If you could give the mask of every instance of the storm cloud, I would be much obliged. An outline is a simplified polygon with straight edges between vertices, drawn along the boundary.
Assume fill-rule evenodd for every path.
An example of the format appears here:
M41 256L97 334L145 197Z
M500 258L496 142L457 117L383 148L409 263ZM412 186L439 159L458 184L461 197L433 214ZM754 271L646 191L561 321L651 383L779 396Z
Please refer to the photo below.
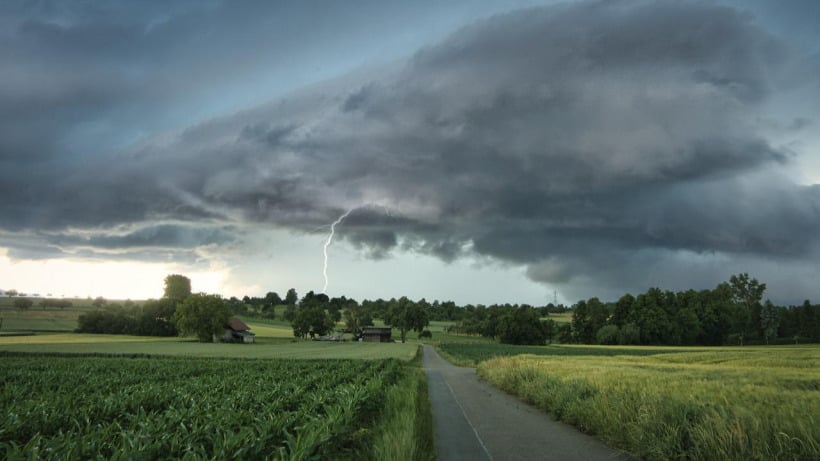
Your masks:
M115 248L192 248L232 244L245 226L281 228L307 233L354 209L337 234L373 258L409 251L433 254L447 262L471 254L525 267L533 280L567 288L574 295L644 290L649 284L673 288L713 285L733 272L759 270L772 278L802 270L820 254L820 187L800 184L788 174L799 154L769 136L774 125L799 133L817 122L771 110L772 103L789 91L817 96L817 64L767 31L750 13L707 3L619 1L587 2L516 11L479 21L400 61L364 69L305 88L257 107L134 144L113 154L34 160L57 144L48 121L39 126L51 135L28 133L19 125L4 123L3 164L19 174L1 186L0 225L10 235L31 235L53 247L105 252ZM3 102L0 116L24 121L33 97L24 95ZM107 87L65 93L85 101L106 101ZM24 34L52 34L42 25L27 24ZM110 233L117 225L135 230L125 233ZM810 280L798 288L813 295Z

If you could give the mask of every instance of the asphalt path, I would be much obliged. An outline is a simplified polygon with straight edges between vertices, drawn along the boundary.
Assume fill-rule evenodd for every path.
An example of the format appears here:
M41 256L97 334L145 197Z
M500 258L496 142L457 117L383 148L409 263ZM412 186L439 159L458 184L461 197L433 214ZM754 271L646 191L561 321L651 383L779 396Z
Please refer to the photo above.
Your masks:
M569 461L626 460L631 459L623 453L608 447L594 437L582 433L573 427L553 420L548 414L522 402L511 396L478 379L473 368L455 367L440 357L433 347L424 345L424 368L427 375L430 401L432 407L437 457L438 461L465 460L565 460Z

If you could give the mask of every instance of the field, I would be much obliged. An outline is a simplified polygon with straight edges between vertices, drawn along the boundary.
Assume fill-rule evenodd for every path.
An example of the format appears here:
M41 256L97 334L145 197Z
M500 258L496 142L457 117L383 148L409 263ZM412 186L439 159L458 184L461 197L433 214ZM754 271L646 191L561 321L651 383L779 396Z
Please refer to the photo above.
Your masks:
M113 358L23 357L7 356L0 358L3 364L0 425L0 459L80 459L128 457L137 455L143 459L170 458L201 459L205 458L350 459L369 458L376 423L381 421L386 397L405 374L407 366L400 361L269 361L234 359L144 358Z
M526 354L553 356L583 356L652 355L664 353L682 352L700 350L704 348L641 347L627 346L590 346L568 345L534 346L521 346L502 344L487 341L481 342L462 342L442 342L439 346L439 352L451 362L463 366L469 366L473 367L483 361L498 357L503 357Z
M652 355L638 353L642 348L623 348L616 355L617 348L586 348L544 348L544 350L570 352L566 354L502 356L481 362L478 367L479 375L493 384L590 433L597 434L610 445L625 449L640 459L653 460L683 459L692 460L820 460L820 347L790 347L726 348L695 351L677 348L672 354L649 350Z
M322 359L382 359L393 358L409 360L415 356L417 343L402 343L379 344L379 343L294 341L290 339L261 338L258 344L199 343L190 339L141 337L118 335L105 335L64 333L66 334L46 334L27 336L0 337L0 351L38 353L139 355L152 356L230 357L245 358Z

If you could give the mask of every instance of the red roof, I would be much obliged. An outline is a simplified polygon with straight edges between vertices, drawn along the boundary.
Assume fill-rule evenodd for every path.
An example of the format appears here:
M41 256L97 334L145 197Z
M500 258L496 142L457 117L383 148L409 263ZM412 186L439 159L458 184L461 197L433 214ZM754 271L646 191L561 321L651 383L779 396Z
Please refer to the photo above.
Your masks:
M228 328L234 331L245 331L250 330L250 327L237 317L232 317L228 323Z

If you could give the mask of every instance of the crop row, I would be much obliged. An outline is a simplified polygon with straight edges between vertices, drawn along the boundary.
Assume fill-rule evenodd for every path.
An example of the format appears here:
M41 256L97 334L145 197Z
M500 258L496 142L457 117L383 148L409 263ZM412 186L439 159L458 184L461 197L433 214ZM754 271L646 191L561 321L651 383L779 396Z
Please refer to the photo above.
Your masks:
M246 457L257 459L341 459L357 457L364 449L388 387L399 379L403 365L397 361L283 361L163 358L136 358L0 357L0 405L4 410L0 417L0 458L5 459L134 459L205 459Z

